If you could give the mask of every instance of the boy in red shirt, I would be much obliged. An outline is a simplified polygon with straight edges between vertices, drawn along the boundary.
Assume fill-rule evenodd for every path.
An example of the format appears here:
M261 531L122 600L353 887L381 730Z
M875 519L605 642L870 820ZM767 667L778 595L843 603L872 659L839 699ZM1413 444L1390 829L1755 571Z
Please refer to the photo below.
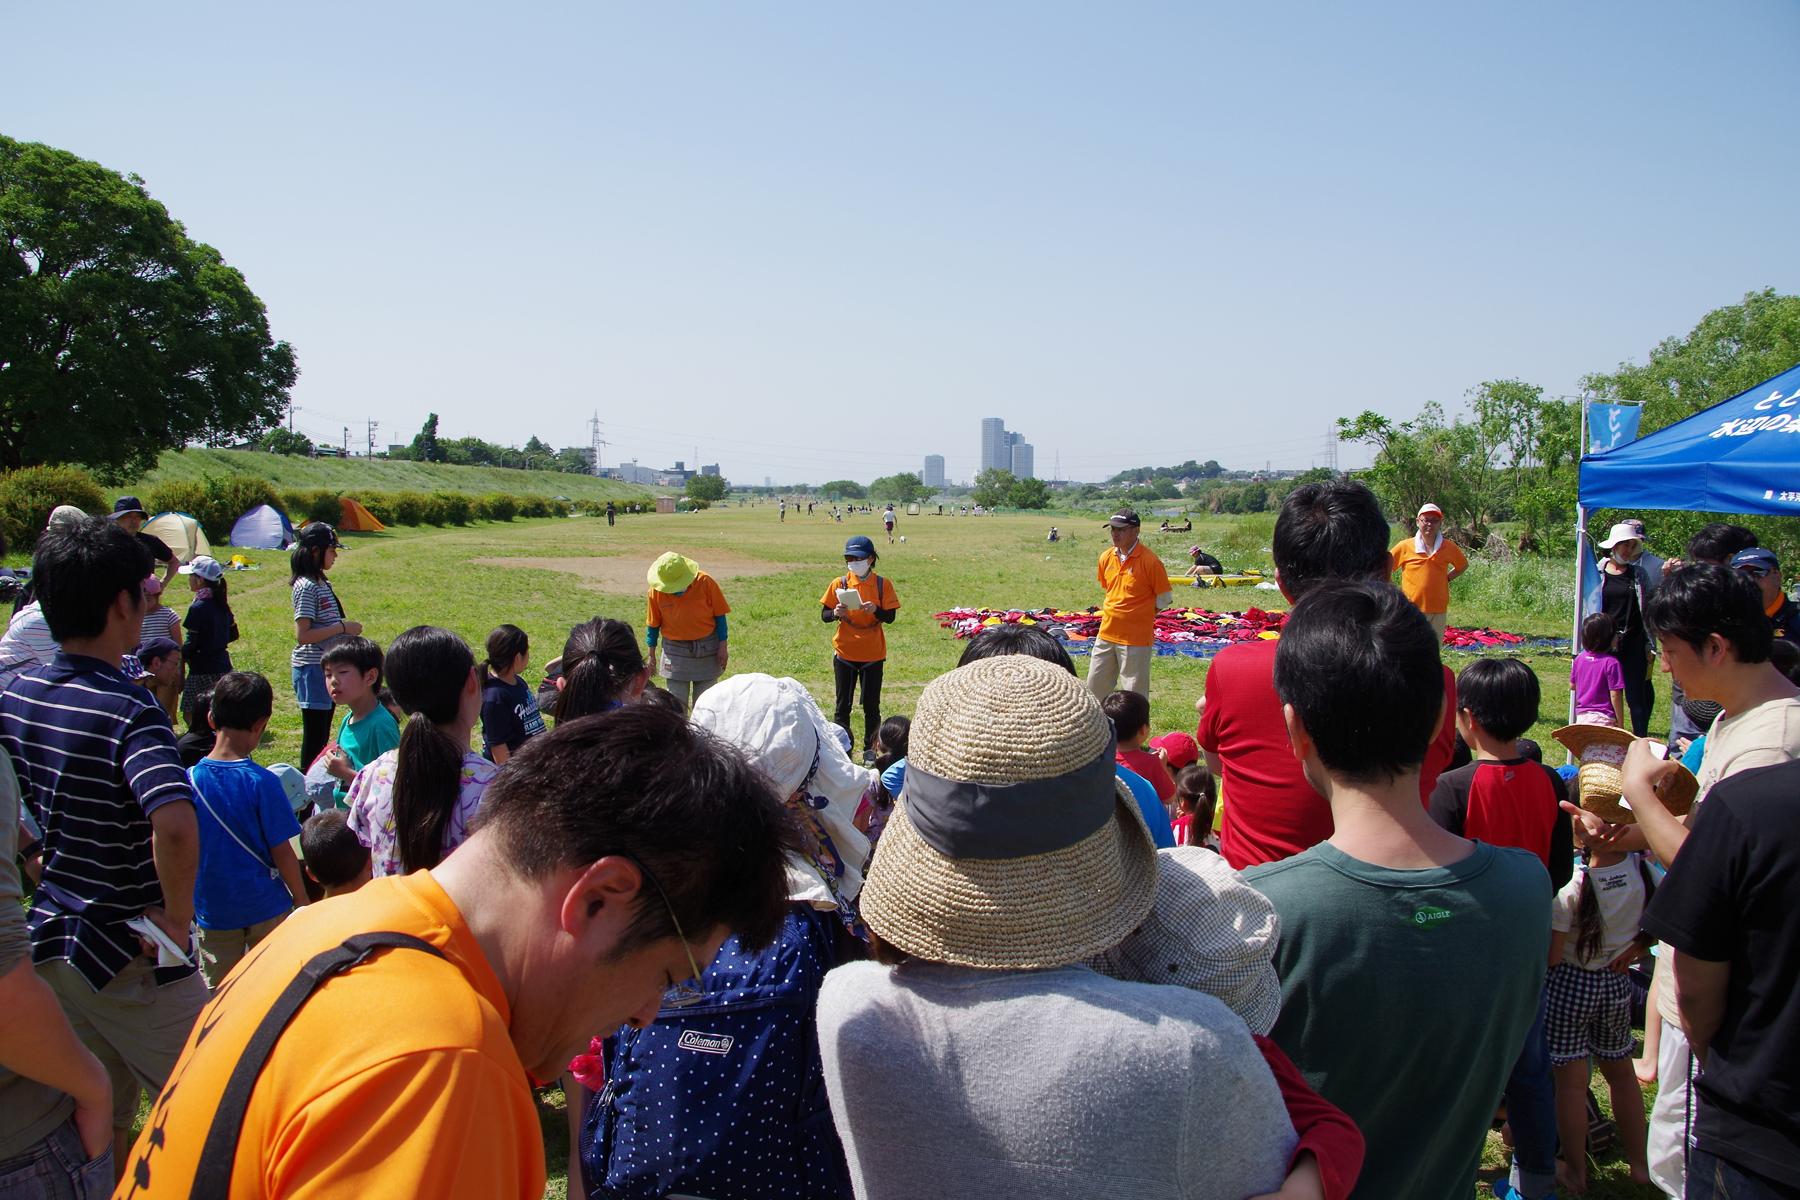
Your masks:
M1150 728L1150 706L1147 698L1136 691L1113 691L1101 701L1102 710L1113 725L1116 737L1115 763L1136 773L1150 784L1165 807L1172 803L1175 793L1173 777L1164 759L1144 746Z

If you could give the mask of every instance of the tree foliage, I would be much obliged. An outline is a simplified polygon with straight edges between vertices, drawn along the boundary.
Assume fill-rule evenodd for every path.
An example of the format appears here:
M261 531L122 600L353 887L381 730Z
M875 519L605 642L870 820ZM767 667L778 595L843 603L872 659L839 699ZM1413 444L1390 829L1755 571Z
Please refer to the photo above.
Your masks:
M1047 508L1049 499L1049 489L1044 481L1035 477L1029 477L1015 482L1008 491L1007 503L1016 508L1033 510Z
M131 477L154 469L160 451L198 441L215 444L252 439L278 422L298 373L292 348L272 339L263 305L216 249L191 239L135 175L128 178L65 151L0 136L0 466L10 469L44 463L80 462L108 478Z
M411 461L426 462L443 462L448 460L439 444L437 434L439 419L437 413L430 413L418 434L411 441L408 457Z
M844 499L866 499L866 492L862 485L851 480L844 479L827 482L821 485L816 489L819 494L828 496L835 494Z
M876 478L869 487L868 494L871 499L884 502L909 503L927 498L934 493L934 489L926 487L917 473L906 472L891 476Z
M278 426L263 437L261 447L264 451L275 454L294 456L311 456L315 449L314 445L305 435L293 432L284 427Z
M1008 504L1014 486L1019 482L1010 470L996 467L984 469L977 474L971 494L972 503L985 508L996 508Z
M1159 480L1175 481L1180 480L1200 480L1217 478L1224 472L1218 461L1208 460L1202 464L1191 459L1172 467L1145 467L1128 469L1117 474L1107 481L1109 488L1137 484L1149 485Z
M697 474L688 479L685 490L687 496L691 499L713 503L724 499L729 489L728 483L723 476L709 474Z

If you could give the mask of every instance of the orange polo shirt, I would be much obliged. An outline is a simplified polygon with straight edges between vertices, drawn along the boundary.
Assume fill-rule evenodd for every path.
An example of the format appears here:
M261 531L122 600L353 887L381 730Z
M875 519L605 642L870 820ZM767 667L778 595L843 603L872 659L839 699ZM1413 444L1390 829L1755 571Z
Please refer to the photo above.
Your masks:
M1111 545L1102 551L1097 565L1097 580L1106 592L1098 635L1100 639L1120 645L1147 646L1154 644L1155 597L1173 590L1161 559L1139 541L1122 562Z
M1434 614L1447 612L1449 596L1448 570L1453 568L1459 572L1467 568L1466 556L1452 540L1445 537L1435 553L1429 556L1418 554L1413 537L1407 537L1392 548L1393 567L1401 573L1401 590L1422 612Z
M648 590L646 626L662 630L660 636L678 641L691 641L713 636L716 616L728 614L731 610L715 580L704 571L698 571L692 583L677 596L653 589Z
M853 611L836 624L833 640L835 654L847 662L866 663L886 660L884 624L866 608L870 606L891 609L899 608L898 596L891 581L883 577L877 585L877 573L873 571L861 580L848 573L838 576L827 588L821 599L822 607L835 608L838 602L837 590L855 587L865 606L864 611Z
M270 1197L366 1200L372 1197L541 1198L545 1184L544 1149L529 1080L509 1038L510 1009L498 979L457 909L428 871L372 881L357 892L301 908L256 947L213 994L132 1152L119 1197L186 1198L224 1085L260 1019L308 960L354 934L381 930L411 934L445 952L448 961L412 949L385 949L322 984L290 1024L266 1061L245 1115L230 1188L234 1200Z

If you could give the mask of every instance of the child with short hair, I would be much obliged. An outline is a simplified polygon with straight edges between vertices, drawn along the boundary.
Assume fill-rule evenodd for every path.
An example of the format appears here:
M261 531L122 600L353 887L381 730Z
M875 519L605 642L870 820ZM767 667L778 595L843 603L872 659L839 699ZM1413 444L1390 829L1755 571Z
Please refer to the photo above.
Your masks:
M1584 853L1584 867L1555 896L1552 913L1546 1025L1555 1080L1557 1123L1565 1153L1557 1181L1576 1193L1585 1189L1590 1057L1597 1060L1611 1094L1611 1107L1634 1184L1651 1184L1647 1160L1647 1125L1640 1083L1632 1065L1631 982L1620 965L1636 960L1649 945L1639 934L1641 916L1656 886L1642 854L1591 846Z
M190 769L207 756L216 745L217 735L210 723L211 686L192 695L182 715L189 731L178 739L177 748L183 768Z
M336 808L314 814L307 820L300 834L304 869L308 877L320 886L326 899L352 893L372 879L372 855L348 826L345 812Z
M1148 697L1134 691L1113 691L1102 700L1101 709L1112 723L1116 738L1115 760L1117 764L1137 774L1150 784L1166 808L1173 802L1175 795L1173 778L1164 760L1144 746L1150 732L1150 709Z
M1582 650L1572 661L1570 689L1576 696L1576 723L1625 728L1624 673L1619 660L1612 652L1616 631L1614 619L1606 613L1595 613L1586 618L1582 625Z
M529 660L529 640L526 632L514 625L504 623L491 631L485 642L486 657L481 669L483 692L481 724L484 755L497 765L504 764L530 738L546 731L534 692L520 677Z
M348 712L340 724L335 741L326 747L326 771L340 782L333 790L333 803L340 809L347 807L347 789L357 772L400 744L399 721L379 703L384 655L379 644L362 635L347 635L334 640L323 653L320 664L333 705L346 705Z
M1204 763L1196 762L1183 767L1175 779L1175 814L1172 821L1178 845L1203 846L1216 851L1219 839L1214 830L1217 802L1216 781Z
M202 970L210 987L218 988L235 965L306 898L298 862L289 840L301 832L284 788L276 776L250 759L272 715L273 693L269 683L260 673L233 671L221 676L213 686L208 719L219 735L211 752L188 772L193 787L200 840L200 862L194 890Z

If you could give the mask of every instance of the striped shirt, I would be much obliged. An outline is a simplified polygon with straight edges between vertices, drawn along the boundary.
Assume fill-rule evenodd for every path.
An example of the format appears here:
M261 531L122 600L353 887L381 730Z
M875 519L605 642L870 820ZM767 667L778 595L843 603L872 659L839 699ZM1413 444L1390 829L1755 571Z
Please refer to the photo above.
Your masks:
M336 626L343 620L341 607L330 585L323 578L315 579L303 577L294 581L292 588L293 615L296 621L302 618L309 619L313 628ZM290 657L291 667L304 667L320 664L325 647L325 642L315 642L296 646Z
M164 605L146 614L142 627L140 644L150 641L153 637L166 637L179 643L183 640L181 634L181 616L171 607Z
M58 653L52 662L17 676L0 696L0 744L12 758L25 804L44 828L43 876L30 919L34 962L66 960L98 991L142 952L136 935L123 923L165 902L153 859L151 812L167 802L193 800L168 717L150 694L99 659ZM158 970L159 984L191 972L193 968Z

